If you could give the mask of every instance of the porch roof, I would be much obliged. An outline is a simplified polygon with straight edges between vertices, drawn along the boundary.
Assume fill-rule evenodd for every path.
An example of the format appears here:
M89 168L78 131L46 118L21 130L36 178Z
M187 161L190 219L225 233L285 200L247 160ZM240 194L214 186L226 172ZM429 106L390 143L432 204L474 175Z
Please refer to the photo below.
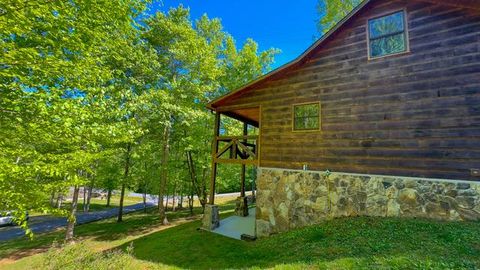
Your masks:
M223 110L217 111L225 115L258 128L259 127L260 119L260 108L258 107L254 107L252 108L244 108L227 110L221 111Z

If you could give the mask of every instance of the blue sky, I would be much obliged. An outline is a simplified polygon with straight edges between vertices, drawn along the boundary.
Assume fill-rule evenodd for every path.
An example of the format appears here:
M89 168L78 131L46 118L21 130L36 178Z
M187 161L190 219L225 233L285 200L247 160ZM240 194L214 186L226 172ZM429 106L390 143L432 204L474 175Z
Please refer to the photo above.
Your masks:
M163 5L157 3L151 8L154 10L167 10L171 7L175 7L182 3L185 7L190 7L191 16L194 20L205 13L211 18L216 17L221 19L225 31L229 32L237 41L237 46L241 46L247 38L252 38L259 43L260 49L264 50L272 47L281 49L282 53L276 56L276 62L273 67L277 67L295 58L310 46L314 41L313 37L317 34L315 22L318 16L316 12L317 0L299 0L295 1L277 0L278 1L270 0L164 0Z

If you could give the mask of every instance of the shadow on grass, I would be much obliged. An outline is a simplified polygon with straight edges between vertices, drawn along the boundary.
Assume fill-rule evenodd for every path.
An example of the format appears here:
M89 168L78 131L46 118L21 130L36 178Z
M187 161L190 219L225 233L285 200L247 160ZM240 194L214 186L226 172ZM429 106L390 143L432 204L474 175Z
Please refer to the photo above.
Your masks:
M316 226L296 230L251 242L245 242L224 237L213 233L196 230L201 225L198 220L144 236L121 246L124 250L133 242L133 255L140 260L184 268L204 269L264 267L272 267L286 264L300 268L311 266L332 268L362 268L381 267L409 269L414 268L432 268L474 269L480 267L480 223L452 223L411 219L390 219L361 217L330 220Z
M116 217L114 218L88 224L88 226L77 226L76 235L80 237L88 237L94 240L103 241L118 240L130 236L140 235L148 232L154 226L161 224L156 207L148 208L146 213L139 211L133 214L129 214L124 216L123 222L119 223L116 222ZM174 221L178 219L200 219L202 212L202 207L195 207L192 214L188 209L184 209L173 212L167 212L167 220ZM218 208L223 212L232 211L235 205L235 200L226 202Z

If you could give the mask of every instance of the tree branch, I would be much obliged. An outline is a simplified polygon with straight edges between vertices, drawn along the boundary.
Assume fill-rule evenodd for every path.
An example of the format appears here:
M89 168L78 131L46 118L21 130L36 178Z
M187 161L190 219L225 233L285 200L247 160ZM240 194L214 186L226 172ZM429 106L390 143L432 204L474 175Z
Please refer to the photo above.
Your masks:
M11 113L18 113L18 112L11 110L0 108L1 113L2 112Z

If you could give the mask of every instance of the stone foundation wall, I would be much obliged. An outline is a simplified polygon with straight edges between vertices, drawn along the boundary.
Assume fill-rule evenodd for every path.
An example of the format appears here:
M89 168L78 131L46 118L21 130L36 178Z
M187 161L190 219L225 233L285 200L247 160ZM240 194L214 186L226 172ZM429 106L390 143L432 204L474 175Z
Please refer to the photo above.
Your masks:
M410 217L421 217L445 220L480 220L480 183L463 181L402 177L365 175L341 173L332 173L328 176L323 172L259 168L257 180L256 230L259 237L292 229L314 224L326 219L349 216Z

